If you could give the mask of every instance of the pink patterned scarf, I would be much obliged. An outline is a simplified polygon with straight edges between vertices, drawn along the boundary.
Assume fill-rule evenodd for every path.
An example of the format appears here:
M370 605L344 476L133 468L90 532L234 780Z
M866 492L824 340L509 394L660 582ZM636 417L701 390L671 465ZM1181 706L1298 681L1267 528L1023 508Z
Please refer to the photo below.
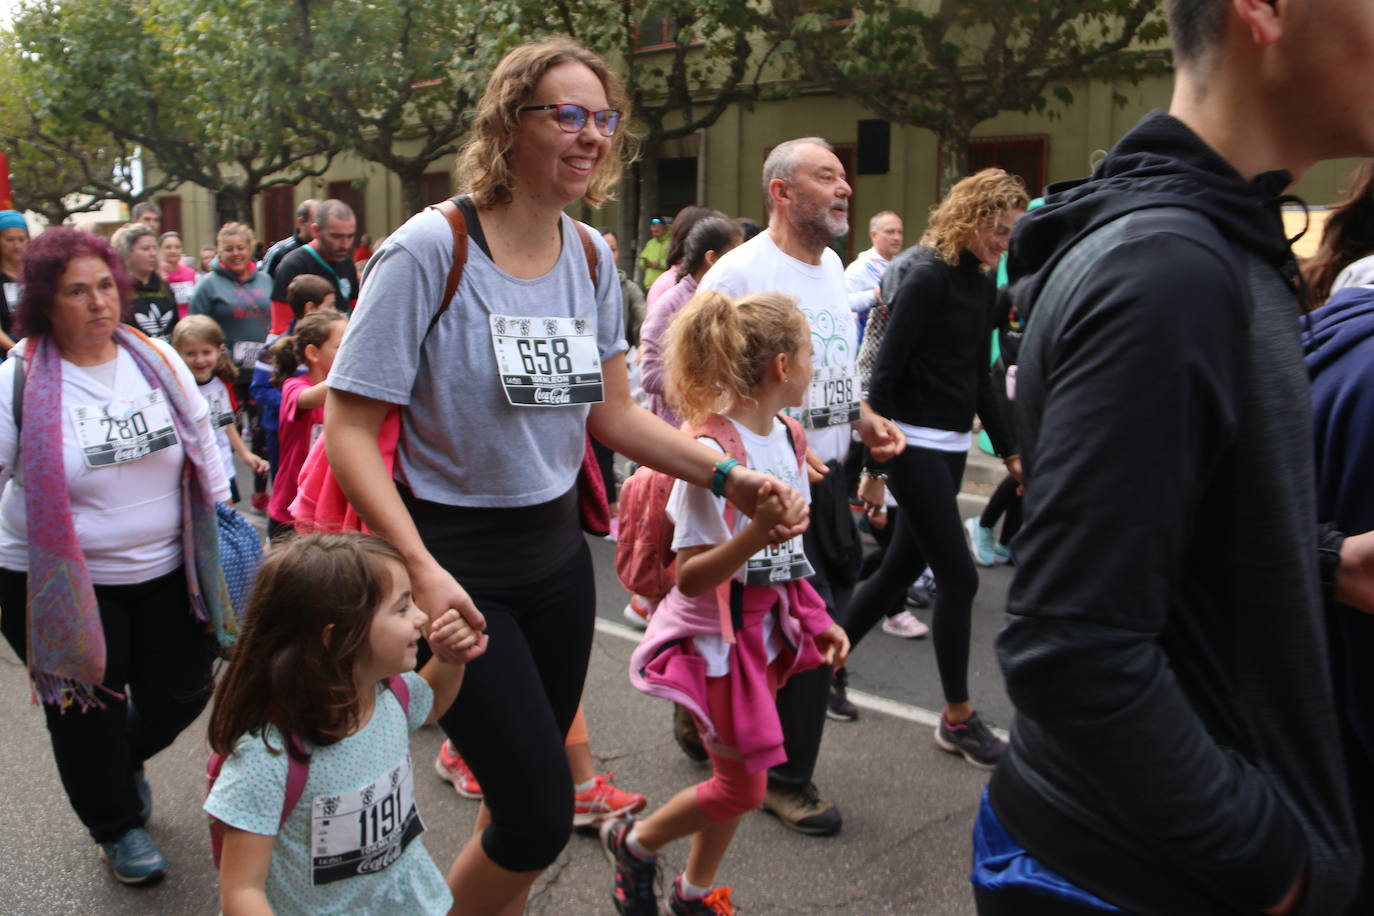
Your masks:
M27 583L28 665L37 700L84 709L101 704L97 692L105 689L106 644L97 601L72 516L63 455L62 358L51 334L27 339L20 447L22 453L29 560ZM163 390L186 461L183 482L183 547L192 610L223 643L233 642L238 630L219 558L218 529L207 469L220 458L212 438L203 443L186 393L167 358L140 331L122 324L113 334L116 344L128 350L149 385Z

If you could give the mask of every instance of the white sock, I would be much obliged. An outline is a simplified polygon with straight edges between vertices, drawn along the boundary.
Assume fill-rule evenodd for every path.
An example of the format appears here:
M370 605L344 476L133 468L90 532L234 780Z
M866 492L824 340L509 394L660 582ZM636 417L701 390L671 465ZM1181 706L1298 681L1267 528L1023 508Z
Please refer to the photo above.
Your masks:
M710 887L701 887L691 884L684 873L678 877L678 892L681 899L689 901L703 899L710 891Z
M626 838L626 846L633 855L645 861L655 861L656 855L639 841L637 835L637 828L632 828Z
M574 785L574 790L576 794L581 794L591 789L596 783L596 777L593 778L585 782Z

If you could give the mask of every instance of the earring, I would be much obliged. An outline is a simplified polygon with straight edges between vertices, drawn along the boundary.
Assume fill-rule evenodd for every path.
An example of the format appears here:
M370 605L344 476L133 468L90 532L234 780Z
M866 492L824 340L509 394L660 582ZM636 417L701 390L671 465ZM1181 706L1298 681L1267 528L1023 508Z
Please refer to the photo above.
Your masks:
M785 384L786 383L790 382L790 378L785 376L783 380Z

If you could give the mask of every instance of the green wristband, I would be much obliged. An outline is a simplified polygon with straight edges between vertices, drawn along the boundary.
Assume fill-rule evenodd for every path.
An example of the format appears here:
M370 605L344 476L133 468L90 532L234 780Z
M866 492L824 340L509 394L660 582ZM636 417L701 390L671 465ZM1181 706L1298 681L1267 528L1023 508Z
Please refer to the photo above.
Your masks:
M739 461L732 457L728 457L716 462L711 482L711 491L715 496L723 498L726 480L731 470L741 465Z

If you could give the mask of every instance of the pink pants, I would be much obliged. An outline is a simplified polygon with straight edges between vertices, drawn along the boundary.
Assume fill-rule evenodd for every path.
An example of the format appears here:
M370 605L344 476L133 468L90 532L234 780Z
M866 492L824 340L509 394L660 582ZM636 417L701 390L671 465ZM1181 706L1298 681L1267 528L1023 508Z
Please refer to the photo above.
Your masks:
M702 810L714 823L725 823L760 806L767 788L767 768L750 774L735 748L736 743L735 728L730 700L731 677L707 677L707 704L719 737L719 744L706 743L713 769L712 778L695 786L695 800ZM768 681L771 693L776 696L780 678L779 665L777 661L768 666Z

